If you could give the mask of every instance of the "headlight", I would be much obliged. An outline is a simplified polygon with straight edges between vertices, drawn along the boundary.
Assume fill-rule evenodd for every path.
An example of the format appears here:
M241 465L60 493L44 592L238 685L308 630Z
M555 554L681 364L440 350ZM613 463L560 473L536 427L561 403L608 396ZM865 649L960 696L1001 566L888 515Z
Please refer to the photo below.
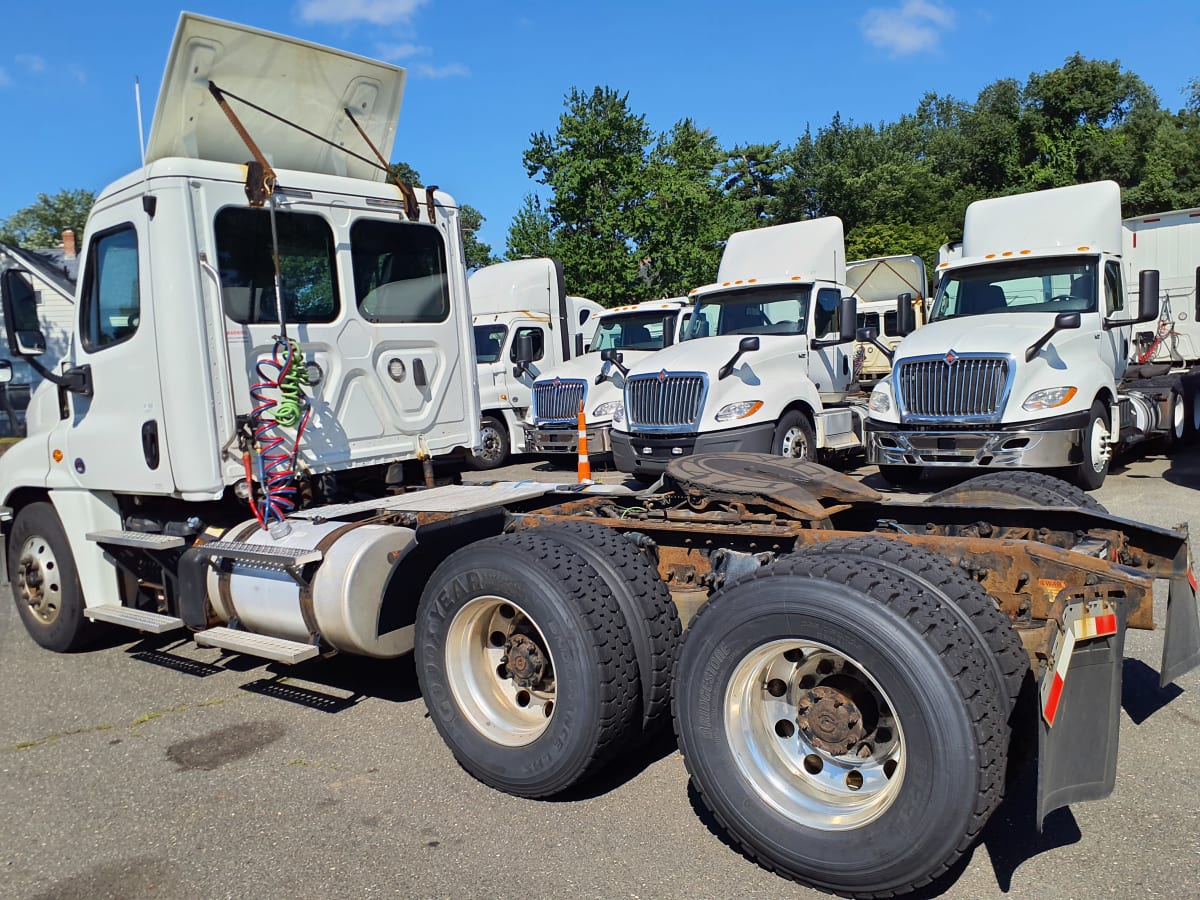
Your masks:
M1022 405L1023 409L1030 411L1045 410L1059 407L1069 402L1077 393L1077 388L1073 385L1040 390L1031 393Z
M745 418L759 411L764 406L763 401L754 400L752 401L742 401L726 405L719 410L715 417L716 421L725 421Z
M591 412L592 417L599 418L608 418L613 417L617 409L622 406L621 401L611 401L597 405Z
M876 388L871 393L868 404L870 411L882 413L890 411L892 405L890 397L887 392Z
M620 424L624 422L625 414L623 403L617 402L614 406L612 414L614 423Z

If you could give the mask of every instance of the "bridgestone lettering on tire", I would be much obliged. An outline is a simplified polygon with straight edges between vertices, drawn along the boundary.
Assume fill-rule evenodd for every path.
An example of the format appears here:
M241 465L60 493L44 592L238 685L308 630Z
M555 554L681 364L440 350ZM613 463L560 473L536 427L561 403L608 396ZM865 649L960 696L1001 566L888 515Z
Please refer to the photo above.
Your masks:
M45 648L59 653L83 649L99 634L100 628L83 617L84 599L70 546L56 511L49 502L31 503L19 511L8 540L8 568L13 595L22 621L32 638Z
M563 545L528 532L487 539L464 547L445 560L429 579L419 604L415 631L416 671L431 719L461 765L476 778L502 791L531 798L558 794L597 771L641 729L637 668L628 627L615 598L594 567ZM544 726L528 713L531 708L542 711Z
M824 890L864 897L891 896L929 883L970 847L1002 797L1007 731L994 696L994 679L985 648L934 593L914 589L911 581L863 564L859 558L831 555L787 557L716 593L697 615L686 634L676 672L674 708L677 736L696 789L719 822L751 857L775 871ZM850 755L833 755L846 741L858 742ZM855 760L865 760L866 773L854 778ZM792 682L815 659L817 668ZM888 754L880 780L879 754ZM736 751L751 745L758 755ZM845 818L832 814L842 805Z
M538 528L533 534L562 544L580 555L595 568L612 591L631 633L641 688L643 727L649 734L669 722L671 675L677 656L681 635L681 627L677 609L666 586L648 555L624 535L608 527L585 523L566 523Z

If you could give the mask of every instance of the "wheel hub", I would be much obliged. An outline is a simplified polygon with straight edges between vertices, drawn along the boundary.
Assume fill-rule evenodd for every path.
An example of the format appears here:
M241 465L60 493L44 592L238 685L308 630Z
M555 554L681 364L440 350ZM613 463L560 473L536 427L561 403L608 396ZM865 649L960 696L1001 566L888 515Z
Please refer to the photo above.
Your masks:
M540 683L545 673L547 661L545 656L535 641L522 634L513 634L506 643L502 664L518 688L533 689Z
M801 692L797 707L797 725L807 740L814 746L835 756L847 754L863 739L866 733L863 722L863 715L851 697L834 687L820 686Z

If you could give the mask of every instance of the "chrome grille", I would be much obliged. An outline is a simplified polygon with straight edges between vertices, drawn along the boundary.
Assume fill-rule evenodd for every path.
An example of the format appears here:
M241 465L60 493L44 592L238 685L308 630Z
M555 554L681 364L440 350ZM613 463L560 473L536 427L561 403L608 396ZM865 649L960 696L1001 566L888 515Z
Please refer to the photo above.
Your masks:
M943 357L902 362L896 366L895 383L901 408L909 417L936 418L982 419L997 416L1002 412L1009 386L1010 365L1008 358L961 356L949 365Z
M631 425L656 428L689 427L695 426L701 414L706 390L706 380L702 374L654 374L630 377L626 386L626 414Z
M535 383L533 389L532 414L536 422L577 422L579 404L586 399L587 386L585 380L569 379L554 379L554 380Z

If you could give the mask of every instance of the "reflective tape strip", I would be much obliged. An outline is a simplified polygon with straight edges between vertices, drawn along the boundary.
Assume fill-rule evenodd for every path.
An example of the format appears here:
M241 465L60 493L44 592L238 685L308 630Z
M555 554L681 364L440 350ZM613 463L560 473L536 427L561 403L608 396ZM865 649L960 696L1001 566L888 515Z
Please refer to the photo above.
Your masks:
M1042 692L1042 713L1048 725L1053 726L1058 709L1076 639L1073 630L1059 631L1052 659L1054 665L1043 678Z
M1043 717L1049 726L1053 726L1059 707L1076 641L1083 641L1110 636L1117 633L1119 625L1115 604L1105 598L1075 602L1064 609L1047 668L1043 675L1039 690Z
M1187 575L1188 581L1193 591L1193 592L1197 592L1198 588L1196 578L1192 570L1189 565Z

